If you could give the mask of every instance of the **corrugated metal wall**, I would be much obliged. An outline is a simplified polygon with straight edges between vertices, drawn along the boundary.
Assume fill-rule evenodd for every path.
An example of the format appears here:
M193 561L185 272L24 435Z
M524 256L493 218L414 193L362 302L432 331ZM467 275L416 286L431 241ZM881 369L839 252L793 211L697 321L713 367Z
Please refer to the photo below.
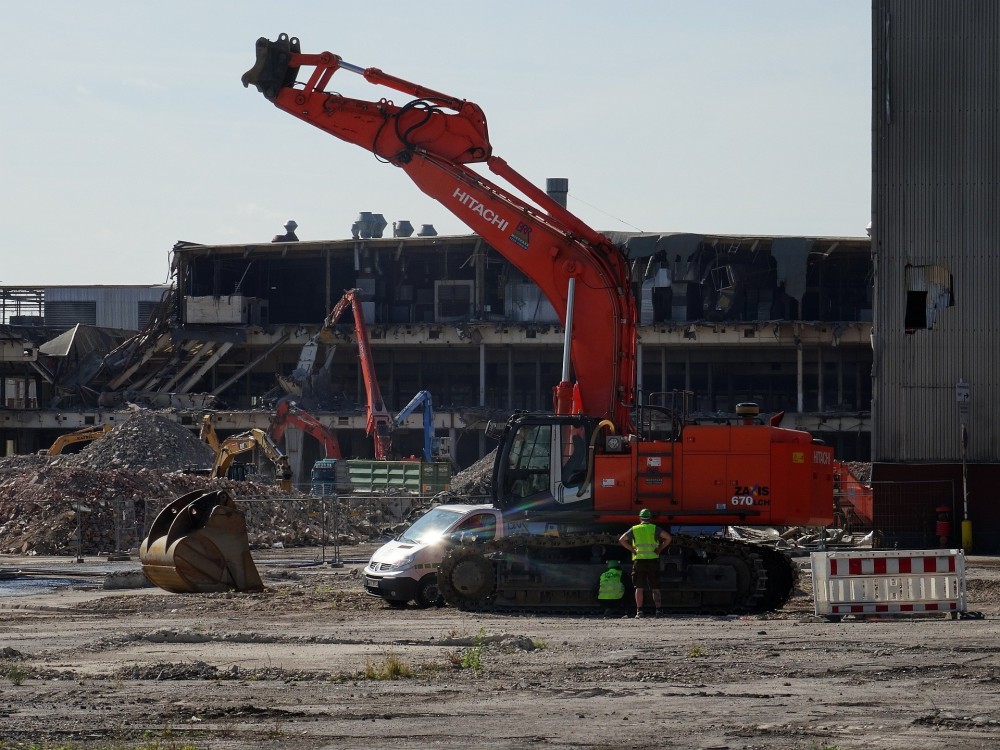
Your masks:
M876 462L959 461L961 427L955 387L960 379L970 384L968 461L998 461L1000 446L1000 156L1000 4L992 0L874 0L873 5L873 250L876 270L874 356L873 457ZM940 279L942 271L916 272L906 266L941 266L952 280L952 306L928 310L933 328L905 332L914 310L907 316L907 283L919 293L922 279ZM935 288L926 297L941 300Z
M167 287L161 286L105 286L75 287L61 286L44 288L45 317L47 325L64 325L68 327L78 323L86 323L108 328L138 330L140 324L140 302L158 302ZM73 319L78 311L86 318ZM143 309L148 320L148 305L144 305ZM84 311L94 310L93 314Z

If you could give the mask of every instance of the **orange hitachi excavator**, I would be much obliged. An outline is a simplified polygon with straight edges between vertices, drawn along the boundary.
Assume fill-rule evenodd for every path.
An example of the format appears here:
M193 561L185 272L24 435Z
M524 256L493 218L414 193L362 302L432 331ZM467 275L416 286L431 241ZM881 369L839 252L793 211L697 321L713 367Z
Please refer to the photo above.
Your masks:
M365 150L403 171L424 192L439 201L538 285L560 315L566 334L562 380L554 390L554 414L515 413L503 428L493 473L493 503L504 514L505 538L454 547L442 561L439 583L447 602L463 608L486 610L585 611L597 607L596 582L608 559L624 554L616 539L648 508L656 522L679 533L660 559L664 609L676 612L759 612L781 606L794 588L795 570L788 558L772 549L714 537L682 533L698 525L828 525L833 515L833 451L804 431L777 427L777 420L763 421L755 404L739 404L736 420L702 425L690 417L685 393L667 394L640 404L636 398L637 303L628 252L591 228L492 153L484 112L475 104L370 68L352 65L333 53L303 54L298 39L282 34L274 41L258 39L255 64L243 77L279 109ZM385 98L366 100L350 98L330 89L331 77L340 72L353 73L412 99L400 106ZM584 436L585 471L566 472L573 435ZM511 187L505 188L471 169L481 163Z

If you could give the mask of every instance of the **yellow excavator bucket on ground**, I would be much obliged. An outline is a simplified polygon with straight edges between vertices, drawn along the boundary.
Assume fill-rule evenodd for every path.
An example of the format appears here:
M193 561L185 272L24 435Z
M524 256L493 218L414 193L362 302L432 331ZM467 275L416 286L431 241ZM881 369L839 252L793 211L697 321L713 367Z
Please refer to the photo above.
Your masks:
M232 590L244 592L262 591L264 587L250 552L245 516L226 490L195 490L178 498L165 507L153 521L149 534L140 547L140 559L144 574L156 586L173 593L205 593Z

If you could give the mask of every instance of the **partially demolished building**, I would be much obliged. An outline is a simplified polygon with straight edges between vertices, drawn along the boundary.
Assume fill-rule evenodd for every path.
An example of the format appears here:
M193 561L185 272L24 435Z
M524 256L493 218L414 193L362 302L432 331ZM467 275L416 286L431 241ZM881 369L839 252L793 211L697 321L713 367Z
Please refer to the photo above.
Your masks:
M483 435L487 422L519 409L551 409L551 390L560 377L562 331L557 314L534 285L476 235L436 236L428 225L414 235L407 221L394 223L392 236L382 236L380 215L362 214L350 240L298 241L285 235L258 244L208 245L180 242L173 249L173 282L156 305L134 298L142 330L129 336L111 327L49 325L49 294L38 294L37 310L4 317L2 436L6 454L35 452L69 429L111 422L129 403L170 410L177 420L196 429L203 413L210 412L220 435L268 425L276 401L288 395L336 432L346 456L371 457L371 440L365 436L365 395L352 325L340 325L317 347L314 339L329 311L347 289L361 289L374 367L389 410L400 410L420 389L433 393L436 435L450 438L452 457L466 467L494 447ZM815 431L846 459L868 460L870 438L872 271L868 238L750 237L685 234L619 234L611 238L629 248L640 301L640 388L644 395L681 389L695 392L694 410L701 419L726 418L739 402L756 401L765 413L784 412L783 424ZM416 416L393 439L399 455L419 454L423 434ZM320 454L308 442L299 449L297 476ZM306 388L288 376L308 371Z

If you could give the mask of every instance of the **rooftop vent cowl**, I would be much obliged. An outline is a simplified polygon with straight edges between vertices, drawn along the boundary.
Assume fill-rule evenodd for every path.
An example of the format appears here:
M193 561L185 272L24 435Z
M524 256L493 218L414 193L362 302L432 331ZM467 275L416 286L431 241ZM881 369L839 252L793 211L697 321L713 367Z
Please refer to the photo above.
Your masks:
M358 239L381 238L386 227L387 223L383 215L364 211L359 213L358 218L352 225L351 230L353 239Z

